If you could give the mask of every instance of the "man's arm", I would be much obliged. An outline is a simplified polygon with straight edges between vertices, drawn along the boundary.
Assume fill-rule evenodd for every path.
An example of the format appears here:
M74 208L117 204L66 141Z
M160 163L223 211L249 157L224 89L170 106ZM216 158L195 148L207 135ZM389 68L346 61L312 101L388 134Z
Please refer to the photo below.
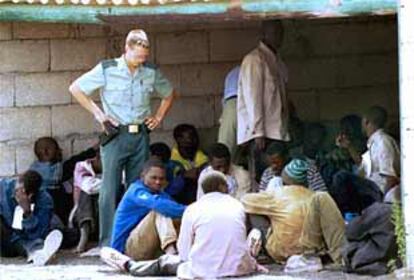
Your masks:
M148 117L145 119L145 123L148 127L151 131L152 130L159 126L159 125L162 121L170 109L172 105L174 100L178 97L178 94L174 89L171 94L167 97L162 99L161 103L155 115L153 116Z
M185 209L185 206L176 202L171 199L161 195L155 194L150 193L142 190L143 189L138 189L131 198L136 205L141 205L157 212L167 217L173 218L173 219L177 218L181 218Z

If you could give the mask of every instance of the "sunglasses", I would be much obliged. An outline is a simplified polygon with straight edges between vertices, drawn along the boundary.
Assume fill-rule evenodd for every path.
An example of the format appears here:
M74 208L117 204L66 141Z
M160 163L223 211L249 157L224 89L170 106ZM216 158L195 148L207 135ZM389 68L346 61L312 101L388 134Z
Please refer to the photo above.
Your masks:
M140 39L131 39L129 42L130 46L139 46L145 49L149 49L149 43L147 41Z

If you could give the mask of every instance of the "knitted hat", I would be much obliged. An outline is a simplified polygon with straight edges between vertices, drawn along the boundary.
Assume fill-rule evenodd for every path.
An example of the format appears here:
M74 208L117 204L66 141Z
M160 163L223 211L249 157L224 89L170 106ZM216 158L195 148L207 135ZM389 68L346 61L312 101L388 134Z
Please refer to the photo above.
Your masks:
M284 167L283 172L284 174L296 182L306 184L307 182L307 172L309 168L309 164L306 160L298 159L293 159Z

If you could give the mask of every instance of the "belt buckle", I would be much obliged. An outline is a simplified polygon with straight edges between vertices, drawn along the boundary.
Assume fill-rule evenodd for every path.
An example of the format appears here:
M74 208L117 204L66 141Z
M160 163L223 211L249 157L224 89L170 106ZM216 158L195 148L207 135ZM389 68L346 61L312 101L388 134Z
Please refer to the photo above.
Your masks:
M128 132L132 134L136 134L139 133L139 125L135 124L131 124L133 125L128 125Z

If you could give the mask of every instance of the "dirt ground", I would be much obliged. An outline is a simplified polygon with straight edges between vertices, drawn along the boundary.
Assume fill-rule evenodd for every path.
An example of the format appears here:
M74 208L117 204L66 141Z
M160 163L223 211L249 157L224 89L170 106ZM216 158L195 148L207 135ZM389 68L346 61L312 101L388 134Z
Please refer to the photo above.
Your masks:
M24 258L14 258L10 259L0 258L0 280L88 280L92 279L115 280L129 280L137 278L129 275L120 273L115 271L110 267L101 262L98 257L80 257L68 251L61 251L48 266L42 267L36 267L26 263ZM278 265L266 265L270 270L269 274L254 275L247 277L242 277L236 278L242 280L248 279L267 280L299 280L303 279L320 280L346 280L350 279L361 280L375 279L382 280L387 280L396 279L393 274L383 276L379 277L363 276L352 274L347 274L337 269L329 269L316 273L306 273L286 275L283 271L283 267ZM147 277L144 279L163 279L168 280L176 277Z

